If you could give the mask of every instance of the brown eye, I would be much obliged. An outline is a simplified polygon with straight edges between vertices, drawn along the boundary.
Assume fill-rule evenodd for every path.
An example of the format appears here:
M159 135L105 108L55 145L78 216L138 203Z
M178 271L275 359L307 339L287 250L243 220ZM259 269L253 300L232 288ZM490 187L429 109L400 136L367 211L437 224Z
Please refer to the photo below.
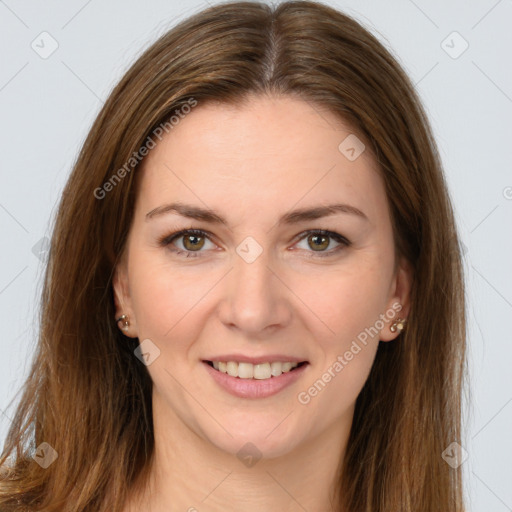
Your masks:
M328 236L321 234L310 234L307 239L309 246L315 251L319 250L321 251L326 249L329 245L330 241Z
M204 246L205 240L203 236L195 234L182 235L183 245L186 250L194 251L199 250Z
M161 247L168 247L171 251L177 255L187 257L198 257L203 256L204 251L209 248L206 244L209 243L213 249L214 245L210 239L209 234L202 230L187 229L161 237L158 242Z
M346 238L338 233L326 230L311 230L301 234L300 243L305 245L298 248L305 250L305 255L313 257L326 257L333 256L339 253L344 249L350 246L351 242Z

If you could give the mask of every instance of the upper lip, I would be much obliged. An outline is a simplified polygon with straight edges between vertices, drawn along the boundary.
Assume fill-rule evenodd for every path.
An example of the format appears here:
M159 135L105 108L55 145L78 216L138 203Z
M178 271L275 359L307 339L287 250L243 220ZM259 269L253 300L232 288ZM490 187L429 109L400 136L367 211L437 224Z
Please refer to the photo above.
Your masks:
M216 356L209 357L203 360L206 361L214 361L227 362L231 361L238 362L244 362L254 364L259 364L269 362L308 362L307 359L289 355L277 354L271 354L259 356L249 356L241 354L223 354Z

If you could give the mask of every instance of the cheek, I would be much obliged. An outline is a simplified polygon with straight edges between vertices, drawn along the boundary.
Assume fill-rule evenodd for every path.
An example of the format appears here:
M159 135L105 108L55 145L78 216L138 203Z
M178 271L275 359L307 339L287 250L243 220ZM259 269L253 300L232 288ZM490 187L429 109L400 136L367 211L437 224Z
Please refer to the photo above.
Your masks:
M321 336L319 326L315 331L315 337L324 355L322 363L312 376L303 396L304 403L309 400L316 415L322 415L333 420L351 408L367 379L374 361L379 341L378 333L383 328L380 318L386 306L389 278L391 270L376 257L360 258L360 265L354 265L350 271L338 273L335 279L323 280L322 290L315 291L316 312L335 334Z
M189 338L191 334L190 329L195 324L189 320L197 313L201 299L214 284L212 278L200 279L194 274L193 269L180 270L172 267L156 253L140 253L134 255L130 263L130 292L139 330L139 336L149 337L164 343L166 339L183 339L179 331L186 326Z
M359 344L359 348L354 347L350 350L333 354L333 357L329 358L323 370L311 376L310 381L306 383L306 387L297 397L300 404L305 407L311 418L323 418L324 423L329 423L350 412L368 377L376 354L377 345L365 345ZM346 356L351 353L350 359Z
M385 295L375 282L378 274L368 273L360 275L344 275L335 280L326 280L322 289L315 292L313 299L315 313L323 322L313 320L309 328L312 332L318 349L323 354L319 359L319 364L311 368L311 375L297 399L310 418L322 417L326 423L338 420L343 414L348 414L367 379L374 361L379 342L378 331L375 327L383 308Z
M389 276L386 268L379 264L373 259L368 258L355 265L341 267L328 273L318 274L300 282L295 283L294 289L299 297L304 298L304 302L312 313L311 318L310 329L316 333L317 340L324 340L327 350L331 344L337 349L341 349L365 329L374 326L380 315L384 310L387 301Z

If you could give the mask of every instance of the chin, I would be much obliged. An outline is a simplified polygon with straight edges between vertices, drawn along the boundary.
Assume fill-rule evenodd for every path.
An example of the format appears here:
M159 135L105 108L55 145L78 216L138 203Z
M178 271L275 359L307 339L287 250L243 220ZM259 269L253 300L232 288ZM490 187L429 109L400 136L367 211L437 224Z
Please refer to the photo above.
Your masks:
M221 450L240 459L244 463L245 457L272 459L288 454L300 444L300 435L294 428L293 423L289 417L283 422L286 415L280 415L274 422L274 416L269 417L268 410L262 419L252 418L250 413L241 413L239 421L233 420L219 420L228 430L229 434L221 428L217 429L213 432L208 432L209 428L202 433L205 439ZM289 423L285 429L284 423Z

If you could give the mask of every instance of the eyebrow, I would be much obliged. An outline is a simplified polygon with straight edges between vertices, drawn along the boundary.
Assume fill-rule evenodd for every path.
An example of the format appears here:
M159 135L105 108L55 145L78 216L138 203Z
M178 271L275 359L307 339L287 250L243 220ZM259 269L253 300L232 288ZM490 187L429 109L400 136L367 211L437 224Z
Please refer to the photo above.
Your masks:
M340 213L344 213L354 215L364 220L369 221L368 217L359 209L351 205L338 203L334 204L309 208L298 209L288 212L281 216L278 222L279 225L291 225L305 221L312 220ZM166 204L153 209L146 214L146 221L165 214L172 213L176 213L184 217L203 221L216 224L222 224L228 227L228 222L219 214L212 210L178 202Z

